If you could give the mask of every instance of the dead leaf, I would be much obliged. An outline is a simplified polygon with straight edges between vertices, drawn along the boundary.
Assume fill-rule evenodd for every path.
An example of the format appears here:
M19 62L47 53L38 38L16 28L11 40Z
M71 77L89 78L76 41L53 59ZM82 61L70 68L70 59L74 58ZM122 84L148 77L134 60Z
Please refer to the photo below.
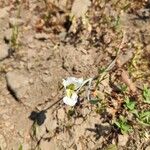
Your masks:
M103 92L96 90L93 92L93 96L96 97L98 97L100 99L104 99L105 97L105 96L104 92Z
M111 107L107 107L106 110L108 113L112 115L112 120L114 120L116 115L117 109Z
M43 19L39 19L36 23L35 26L38 31L41 31L43 28L45 24L45 21Z
M128 74L125 70L122 69L122 73L121 74L122 80L130 89L134 94L136 91L137 90L135 85L130 78Z
M122 66L130 60L133 56L133 52L131 49L129 52L128 50L125 54L121 54L120 57L119 55L116 61L117 66L120 67Z

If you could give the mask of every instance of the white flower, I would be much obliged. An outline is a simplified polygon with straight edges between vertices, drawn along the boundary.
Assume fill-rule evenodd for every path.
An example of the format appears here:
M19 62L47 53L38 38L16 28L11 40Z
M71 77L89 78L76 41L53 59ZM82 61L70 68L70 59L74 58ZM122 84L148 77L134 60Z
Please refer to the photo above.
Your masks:
M80 88L82 85L84 81L83 78L78 78L80 79L73 77L68 77L65 81L63 78L63 84L65 89L66 95L63 99L63 102L68 105L73 106L77 103L78 97L76 90Z
M89 92L92 80L94 79L92 78L90 78L84 81L83 78L68 77L65 81L63 78L63 83L65 90L66 94L65 92L66 96L63 98L63 102L68 105L73 106L77 103L78 97L78 95L77 95L81 88L87 83L89 83L89 86L87 96L88 100L90 99L89 97L90 93Z
M74 106L77 102L78 96L74 91L70 97L66 96L63 98L63 102L68 105L70 106Z
M80 79L73 77L68 77L65 81L63 78L63 84L65 88L65 89L70 88L69 86L72 86L70 87L74 89L72 90L77 90L83 83L84 79L83 81L83 78L78 78Z

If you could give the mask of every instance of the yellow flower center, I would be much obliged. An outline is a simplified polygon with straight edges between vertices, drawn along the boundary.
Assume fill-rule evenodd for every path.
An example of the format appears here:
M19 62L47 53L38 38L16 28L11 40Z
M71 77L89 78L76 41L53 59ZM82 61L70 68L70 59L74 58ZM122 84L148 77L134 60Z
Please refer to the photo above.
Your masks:
M69 89L74 91L75 89L75 85L73 84L71 84L67 86L66 89Z
M66 92L67 97L70 97L70 99L72 95L74 91L75 90L67 89Z

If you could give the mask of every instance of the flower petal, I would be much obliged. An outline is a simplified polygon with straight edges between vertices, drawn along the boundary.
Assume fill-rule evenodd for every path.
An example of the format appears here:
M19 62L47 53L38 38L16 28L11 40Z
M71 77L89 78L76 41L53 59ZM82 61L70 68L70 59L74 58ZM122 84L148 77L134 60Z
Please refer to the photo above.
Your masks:
M82 78L68 77L65 81L63 78L63 84L65 88L71 84L74 84L75 86L75 90L79 88L83 83L84 79L83 81L83 78Z
M73 106L77 103L78 95L74 92L71 97L66 96L63 98L63 102L68 105L71 106Z

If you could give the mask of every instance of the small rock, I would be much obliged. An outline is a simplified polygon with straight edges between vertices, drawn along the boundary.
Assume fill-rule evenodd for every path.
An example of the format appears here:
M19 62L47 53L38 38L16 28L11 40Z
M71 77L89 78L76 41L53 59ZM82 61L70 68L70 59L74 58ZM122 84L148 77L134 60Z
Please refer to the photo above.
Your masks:
M86 132L86 128L88 128L88 124L86 122L84 123L81 124L83 125L75 126L72 127L75 134L74 135L74 139L78 139L79 137L84 136Z
M60 0L58 4L60 8L66 8L67 2L67 0L62 0L61 2Z
M7 15L8 17L8 10L11 8L8 7L4 7L6 8L1 8L0 11L0 18L6 18Z
M90 113L92 111L88 108L85 108L81 110L82 112L83 117L84 117Z
M103 40L105 44L109 44L111 42L111 38L109 37L112 37L108 34L106 34L103 36Z
M53 139L49 141L50 140L46 140L42 139L40 142L39 147L41 150L48 150L46 149L53 150L64 150L64 149L60 143L60 142L57 141Z
M41 40L45 40L49 38L49 37L50 36L45 33L38 33L36 34L35 35L35 39Z
M4 32L4 40L8 43L11 39L12 33L12 29L10 28L8 29Z
M4 120L8 120L10 118L7 114L3 114L2 117Z
M147 146L145 150L150 150L150 145L148 146Z
M45 125L47 129L51 134L54 130L55 132L55 129L58 127L57 120L55 119L50 119L46 120L46 121Z
M149 46L150 40L150 34L149 33L147 34L143 34L143 41L146 46L147 44L146 49L150 50L148 49L150 49L150 44ZM148 28L147 30L149 31ZM147 31L146 30L146 32L147 32Z
M4 44L0 44L0 61L6 58L7 56L8 58L9 53L9 49L8 45Z
M149 19L150 14L150 11L147 7L146 9L141 9L137 11L138 16L141 18L146 19L144 20Z
M144 48L150 53L150 45L148 45ZM150 41L149 40L149 42L150 42Z
M6 75L6 77L7 85L9 89L13 94L13 97L14 95L16 99L19 100L25 96L28 88L29 80L27 76L27 75L24 74L18 71L10 71L12 72L8 72Z
M38 125L34 128L36 128L36 135L35 135L38 140L40 140L46 132L46 128L45 125L39 126Z
M72 147L71 146L75 141L74 142L74 137L69 134L71 133L65 132L60 132L59 135L57 135L56 139L62 141L63 141L62 146L66 148L68 147ZM64 137L65 137L65 138L64 139Z
M77 18L84 16L87 11L89 6L90 6L91 3L90 0L75 0L73 4L72 9L71 11L73 15Z
M10 17L9 22L10 27L16 26L20 26L24 24L22 23L24 23L22 19L16 18L11 18Z
M6 141L3 135L0 134L0 148L3 149L1 150L6 149L7 146Z
M126 134L122 135L118 135L118 146L125 146L127 144L129 136Z
M83 118L77 118L75 121L76 126L77 125L79 125L83 122Z
M59 35L60 40L62 40L62 42L65 38L67 34L66 32L61 32Z
M87 145L88 147L88 149L94 149L95 147L95 143L91 141L88 141Z
M47 148L52 149L56 149L56 143L53 142L53 140L49 141L43 140L43 138L40 142L39 148L42 150L46 150Z
M57 113L58 119L62 121L64 121L65 117L65 112L63 108L60 108Z

